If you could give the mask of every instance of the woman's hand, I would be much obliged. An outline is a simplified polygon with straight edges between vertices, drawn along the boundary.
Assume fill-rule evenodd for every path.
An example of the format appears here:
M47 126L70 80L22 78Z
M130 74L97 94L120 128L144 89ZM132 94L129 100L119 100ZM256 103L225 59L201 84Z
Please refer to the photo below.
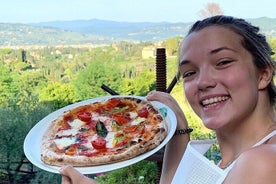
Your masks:
M82 174L73 167L71 166L67 166L60 168L59 172L62 174L62 184L97 184L97 182L96 181L89 178Z
M150 101L158 101L166 105L171 108L171 109L175 114L178 122L177 127L179 129L186 128L188 127L186 119L184 114L182 110L176 100L168 93L157 91L151 91L147 96L146 98Z

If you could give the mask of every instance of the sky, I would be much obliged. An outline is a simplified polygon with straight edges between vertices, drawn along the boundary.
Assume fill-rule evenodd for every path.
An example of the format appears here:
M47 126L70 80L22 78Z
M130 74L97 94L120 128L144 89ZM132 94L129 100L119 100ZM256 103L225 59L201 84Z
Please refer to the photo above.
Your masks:
M164 21L169 22L192 22L200 19L199 12L206 7L207 3L218 3L224 14L246 19L263 17L276 18L276 0L193 0L7 0L1 3L0 10L0 23L32 23L54 21L83 20L96 19L131 22L160 22Z

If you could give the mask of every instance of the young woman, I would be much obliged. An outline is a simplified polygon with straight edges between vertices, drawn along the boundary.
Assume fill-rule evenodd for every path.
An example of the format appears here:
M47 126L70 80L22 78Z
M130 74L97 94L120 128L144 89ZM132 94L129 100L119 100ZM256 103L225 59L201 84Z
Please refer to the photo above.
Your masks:
M226 184L231 183L251 183L276 183L276 128L274 107L276 98L276 92L273 80L275 67L271 57L272 51L264 36L259 33L259 29L253 26L244 20L226 16L214 16L195 23L181 44L179 63L179 71L183 80L185 95L195 113L199 116L206 127L215 131L220 148L222 159L218 165L208 161L203 155L205 151L206 143L211 145L213 141L189 141L189 134L181 134L173 137L166 147L161 178L161 183L222 183ZM188 124L183 113L175 100L168 94L160 92L152 92L147 95L148 100L157 100L170 106L177 116L177 129L188 129ZM69 166L62 169L63 181L78 182L78 178L93 183L94 181L90 180L77 172L74 168Z

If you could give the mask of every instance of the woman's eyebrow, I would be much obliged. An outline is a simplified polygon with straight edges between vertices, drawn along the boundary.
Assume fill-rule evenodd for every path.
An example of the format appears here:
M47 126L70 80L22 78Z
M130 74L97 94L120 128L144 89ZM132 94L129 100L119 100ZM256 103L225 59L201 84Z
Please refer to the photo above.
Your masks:
M234 52L238 52L234 49L230 48L226 46L222 46L224 47L221 47L214 49L210 51L210 55L215 54L221 51L226 50ZM179 66L185 65L190 63L190 61L188 60L183 60L179 62Z
M180 60L179 66L185 65L190 63L190 61L188 60L182 60L181 62Z
M210 54L215 54L223 50L228 50L234 52L238 52L234 49L230 48L226 46L222 46L224 47L221 47L214 49L210 51Z

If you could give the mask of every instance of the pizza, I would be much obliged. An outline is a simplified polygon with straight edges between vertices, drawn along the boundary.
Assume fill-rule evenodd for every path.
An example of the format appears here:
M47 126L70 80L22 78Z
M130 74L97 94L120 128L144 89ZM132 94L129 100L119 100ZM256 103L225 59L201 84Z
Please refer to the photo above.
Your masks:
M91 166L100 165L118 162L130 159L155 148L163 141L167 134L168 130L165 118L160 111L156 108L148 101L133 97L122 97L116 96L100 101L90 103L85 105L81 105L64 112L52 121L42 137L40 148L41 148L41 160L45 163L49 165L61 166L65 165L80 166Z

